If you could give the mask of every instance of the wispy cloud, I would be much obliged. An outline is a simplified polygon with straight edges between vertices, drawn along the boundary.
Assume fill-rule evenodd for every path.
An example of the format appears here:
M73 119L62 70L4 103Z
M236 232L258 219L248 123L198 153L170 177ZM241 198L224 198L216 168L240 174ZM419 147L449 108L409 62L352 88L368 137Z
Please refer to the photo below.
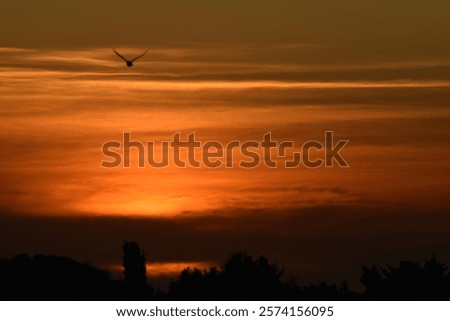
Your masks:
M410 202L422 208L428 207L432 198L434 208L445 208L446 190L438 173L447 170L445 143L450 77L437 77L448 69L448 61L396 61L371 64L351 63L300 64L294 59L280 62L277 57L250 59L260 53L261 47L237 45L225 48L229 58L225 62L220 55L226 45L192 46L185 44L180 47L150 47L149 55L132 69L127 69L109 48L74 50L34 50L3 48L0 52L0 91L1 175L5 184L1 198L5 208L23 213L30 212L40 214L79 213L105 215L172 216L190 212L204 212L237 207L254 209L349 205L382 202L389 208L395 203ZM351 141L345 152L351 165L350 169L305 170L259 169L253 171L196 169L119 169L107 171L100 168L102 143L120 139L123 132L132 132L135 140L167 140L180 130L184 136L193 131L203 142L214 138L225 143L235 139L256 140L270 130L278 140L293 140L299 146L308 139L322 140L325 130L332 130L340 137ZM304 46L289 45L265 49L267 53L278 50L305 50ZM131 55L141 51L134 48L122 48ZM428 72L428 76L410 77L417 68L417 74ZM427 184L413 184L421 176ZM319 50L314 45L306 50ZM356 73L364 76L355 80Z

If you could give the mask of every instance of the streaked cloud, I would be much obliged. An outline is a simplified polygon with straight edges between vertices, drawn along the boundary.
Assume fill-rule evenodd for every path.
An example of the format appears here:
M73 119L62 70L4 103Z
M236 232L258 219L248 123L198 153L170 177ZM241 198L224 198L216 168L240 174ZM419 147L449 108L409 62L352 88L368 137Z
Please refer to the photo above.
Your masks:
M150 54L132 69L126 69L110 49L44 50L1 49L0 57L4 67L0 68L1 97L1 175L5 184L1 198L5 210L44 215L61 213L169 216L239 207L252 209L306 207L323 205L344 206L383 201L388 208L404 201L425 209L433 199L433 208L446 208L444 183L439 173L446 170L445 131L448 118L449 77L439 77L450 66L446 60L379 62L375 64L350 63L297 65L294 61L279 62L271 55L272 62L251 59L262 48L245 45L217 45L189 47L185 44L180 47L149 47ZM99 167L102 157L100 149L104 141L120 139L123 132L132 132L135 140L168 140L178 131L185 135L194 130L201 141L215 139L225 143L232 140L257 140L270 130L278 140L293 140L300 145L307 139L322 139L325 130L332 130L340 137L351 141L346 152L351 169L291 170L260 168L252 171L195 169L117 169L107 171ZM267 47L265 52L303 50L305 45ZM222 51L230 53L230 61L220 61ZM364 73L364 78L355 80L352 71ZM420 176L427 184L412 184ZM141 50L124 48L130 55ZM414 70L419 74L425 76L409 78ZM318 50L318 46L306 46L308 50ZM337 75L331 80L328 72Z

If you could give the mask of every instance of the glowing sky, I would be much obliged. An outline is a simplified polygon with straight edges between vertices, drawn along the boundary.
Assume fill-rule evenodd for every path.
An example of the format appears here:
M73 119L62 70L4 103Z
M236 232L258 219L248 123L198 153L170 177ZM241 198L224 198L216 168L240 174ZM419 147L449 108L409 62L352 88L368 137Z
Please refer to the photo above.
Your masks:
M194 62L190 61L189 49L154 49L148 58L138 62L134 69L128 71L109 49L72 51L1 49L4 61L14 60L15 67L2 67L0 75L2 84L1 93L2 175L7 183L3 188L2 205L13 212L47 214L58 212L95 214L140 215L170 215L228 208L290 208L323 205L341 205L375 203L403 204L424 208L445 208L445 181L441 174L448 166L445 130L448 122L448 108L445 99L449 92L450 82L445 79L398 79L370 80L372 65L360 66L358 70L367 69L365 80L320 80L323 66L310 65L305 67L284 63L280 67L251 62L251 57L258 54L258 49L236 47L234 51L244 50L248 53L238 61L223 63L200 62L216 59L221 50L204 50L198 45ZM351 143L342 151L351 168L289 169L271 169L261 166L253 170L217 168L137 168L137 157L132 158L132 168L103 169L99 166L102 160L101 145L108 140L121 140L122 132L130 132L133 139L141 142L168 140L178 131L183 139L194 131L199 141L217 140L225 144L235 139L261 141L264 133L271 131L275 140L293 140L298 149L305 141L315 139L322 141L326 130L334 131L337 139L348 139ZM422 75L437 64L431 62L420 65L403 63L385 68L390 72L393 68L399 73L417 67L417 74ZM316 80L306 81L303 69L319 74ZM176 52L177 59L163 57L165 52ZM345 73L355 67L342 65L340 69ZM439 68L449 68L450 64L442 60ZM293 70L298 73L298 80L292 79ZM271 79L270 72L278 75ZM251 74L256 69L259 76Z
M172 269L185 262L218 262L233 250L244 249L268 255L296 273L318 277L350 274L364 261L432 254L449 245L448 233L450 86L449 3L444 1L347 1L343 4L336 1L228 1L220 4L209 1L129 1L125 7L117 1L7 1L0 3L0 195L2 256L25 252L53 253L91 260L105 267L117 264L120 242L127 238L139 241L158 270ZM121 139L123 131L132 133L133 140L168 140L179 131L184 139L192 131L200 141L260 140L269 131L275 139L293 141L299 146L307 140L323 140L324 131L333 131L336 138L351 140L343 152L350 168L289 169L189 168L101 168L103 142ZM130 58L148 49L149 53L128 70L110 48L114 47ZM343 257L320 255L329 243L341 244L347 264L338 263ZM97 243L91 249L74 235L84 232ZM290 255L302 247L307 259L301 262ZM207 249L204 244L212 232L217 238ZM118 220L124 220L124 230L118 232ZM359 246L350 242L355 236L362 240ZM154 223L161 228L156 239ZM61 231L54 230L53 224L60 224Z

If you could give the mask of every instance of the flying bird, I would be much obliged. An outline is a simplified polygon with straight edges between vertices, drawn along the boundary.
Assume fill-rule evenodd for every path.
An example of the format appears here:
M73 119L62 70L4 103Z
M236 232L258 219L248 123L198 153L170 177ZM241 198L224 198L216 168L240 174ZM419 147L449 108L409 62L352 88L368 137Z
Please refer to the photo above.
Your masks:
M144 56L148 51L148 50L146 51L142 54L138 56L131 60L126 59L126 58L119 53L113 48L113 50L118 57L119 57L127 63L125 64L129 67L132 67L134 62L138 59Z

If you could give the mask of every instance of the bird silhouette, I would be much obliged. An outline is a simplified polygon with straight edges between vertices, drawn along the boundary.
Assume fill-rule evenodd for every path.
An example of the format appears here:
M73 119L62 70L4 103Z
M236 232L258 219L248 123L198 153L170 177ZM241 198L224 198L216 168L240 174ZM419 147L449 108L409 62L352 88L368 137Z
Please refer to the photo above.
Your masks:
M132 67L134 62L138 59L144 56L148 51L148 50L146 51L142 54L138 56L131 60L126 59L126 58L119 53L113 48L113 50L118 57L119 57L127 63L125 64L129 67Z

